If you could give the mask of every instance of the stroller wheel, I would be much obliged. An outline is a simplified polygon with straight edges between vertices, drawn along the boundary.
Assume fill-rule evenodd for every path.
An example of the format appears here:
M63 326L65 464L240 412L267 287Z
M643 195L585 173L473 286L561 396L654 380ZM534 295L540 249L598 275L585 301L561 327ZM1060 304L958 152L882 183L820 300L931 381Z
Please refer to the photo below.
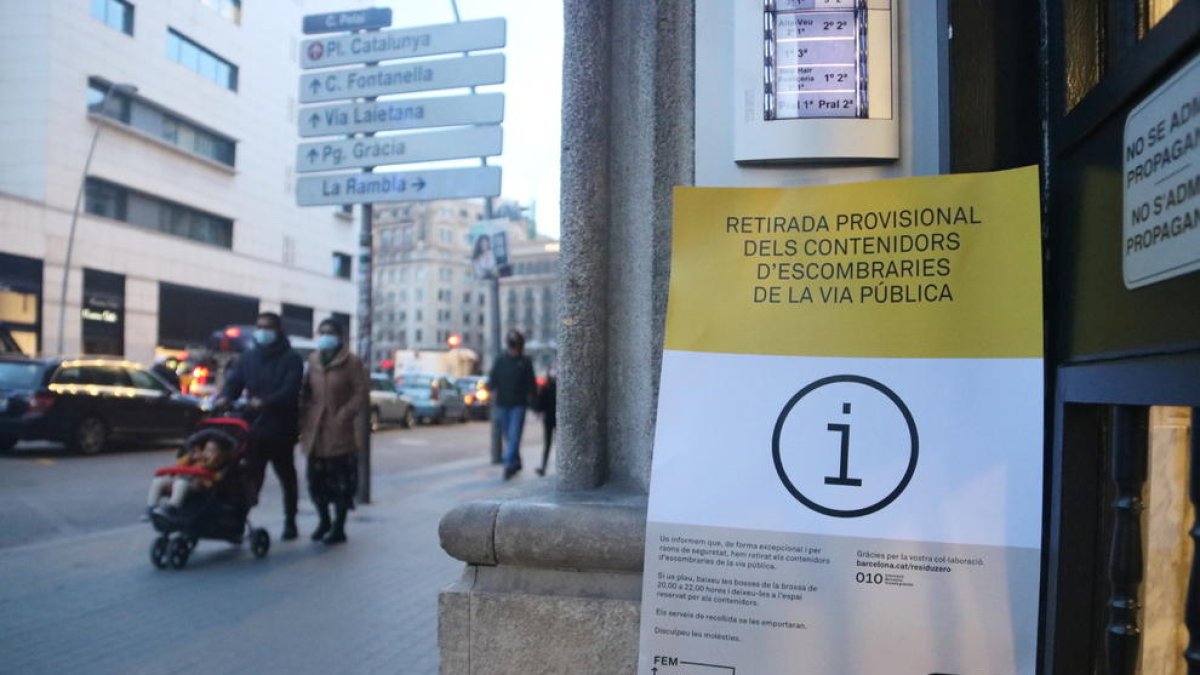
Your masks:
M155 567L161 569L165 568L167 564L168 545L169 541L166 535L158 537L153 541L150 552L151 560Z
M191 550L188 540L183 537L176 537L170 544L169 561L171 566L175 569L181 569L186 566Z
M264 529L259 528L252 531L251 536L251 551L256 558L262 558L268 553L270 546L270 537L268 532Z

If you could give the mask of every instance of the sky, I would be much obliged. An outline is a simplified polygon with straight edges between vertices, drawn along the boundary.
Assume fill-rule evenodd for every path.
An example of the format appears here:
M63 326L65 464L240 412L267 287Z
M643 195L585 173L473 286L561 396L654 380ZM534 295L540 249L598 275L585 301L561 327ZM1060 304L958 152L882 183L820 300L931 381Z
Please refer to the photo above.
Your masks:
M498 91L505 93L504 147L502 156L489 159L489 164L502 166L502 198L515 200L525 205L536 201L535 215L540 232L558 238L559 222L561 95L561 69L563 28L561 0L458 0L458 9L462 21L500 17L507 19L506 82L502 85L479 87L478 92ZM451 0L376 0L371 6L390 6L393 10L393 28L452 23L455 18ZM467 165L479 165L476 159Z

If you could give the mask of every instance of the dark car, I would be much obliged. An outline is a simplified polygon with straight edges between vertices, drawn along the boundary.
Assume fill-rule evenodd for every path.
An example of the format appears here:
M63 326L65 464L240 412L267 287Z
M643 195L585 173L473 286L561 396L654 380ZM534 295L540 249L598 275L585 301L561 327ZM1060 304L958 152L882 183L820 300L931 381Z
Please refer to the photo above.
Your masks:
M184 437L193 429L203 412L200 400L177 392L139 364L116 358L83 357L66 359L0 356L0 450L8 450L20 440L46 440L66 443L72 450L89 454L101 451L113 439L140 440Z

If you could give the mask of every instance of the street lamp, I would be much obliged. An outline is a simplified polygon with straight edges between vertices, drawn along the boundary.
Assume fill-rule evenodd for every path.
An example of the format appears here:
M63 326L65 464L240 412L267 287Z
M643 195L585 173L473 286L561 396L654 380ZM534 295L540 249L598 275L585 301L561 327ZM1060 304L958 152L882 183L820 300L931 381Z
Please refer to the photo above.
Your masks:
M80 185L72 215L68 237L61 284L59 320L57 347L57 354L62 355L65 348L65 319L67 302L68 280L79 211L85 192L88 173L101 129L108 123L107 108L110 100L115 92L131 95L137 92L138 88L134 85L125 83L110 83L97 109L97 125L92 138L80 181Z

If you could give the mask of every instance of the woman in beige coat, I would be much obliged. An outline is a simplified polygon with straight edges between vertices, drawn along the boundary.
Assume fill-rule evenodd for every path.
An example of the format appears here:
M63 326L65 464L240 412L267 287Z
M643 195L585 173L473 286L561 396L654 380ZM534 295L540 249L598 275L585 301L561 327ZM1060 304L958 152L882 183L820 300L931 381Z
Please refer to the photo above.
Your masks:
M369 394L369 378L362 361L347 348L343 326L335 319L326 319L319 325L317 342L318 350L309 357L306 391L308 404L301 436L302 451L307 455L307 481L310 495L320 518L320 524L311 536L313 540L333 544L347 541L344 528L348 510L353 509L358 480L359 416L365 410ZM336 512L332 521L330 514L331 504Z

